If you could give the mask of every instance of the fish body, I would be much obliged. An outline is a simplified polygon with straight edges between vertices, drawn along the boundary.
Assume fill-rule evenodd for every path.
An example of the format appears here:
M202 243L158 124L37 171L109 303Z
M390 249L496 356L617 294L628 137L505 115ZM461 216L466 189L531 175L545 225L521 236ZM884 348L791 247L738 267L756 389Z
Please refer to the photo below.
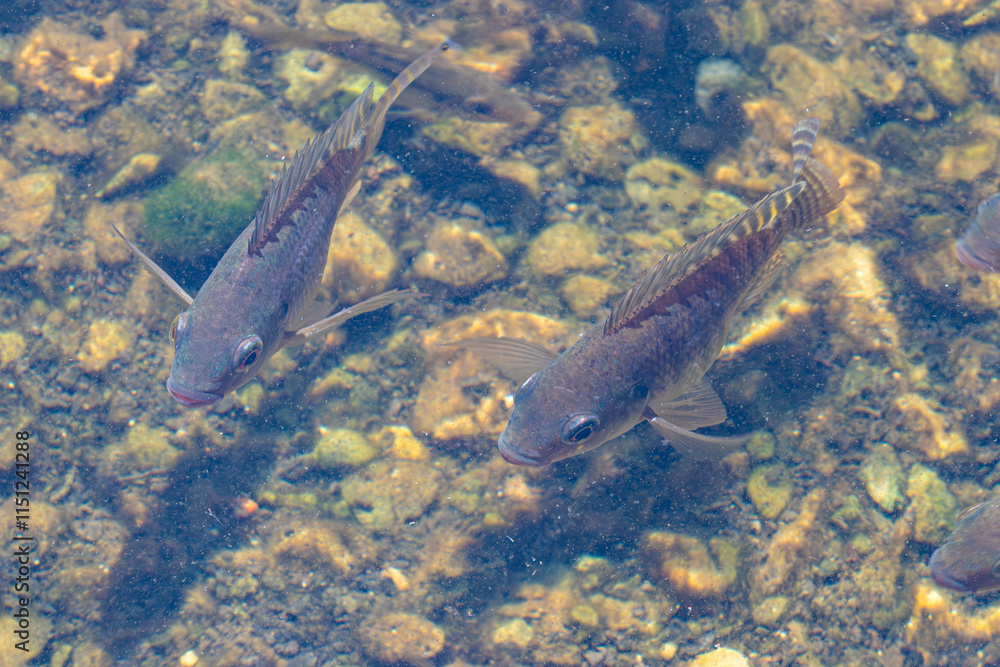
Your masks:
M983 593L1000 589L1000 497L968 508L957 517L955 528L942 545L933 553L929 564L932 577L939 585L954 590L969 593Z
M956 253L959 260L964 264L972 268L984 271L996 272L1000 271L1000 192L983 201L977 208L977 213L969 227L956 246Z
M376 104L373 100L373 86L369 86L329 128L299 150L281 172L256 216L225 253L195 298L190 297L168 275L126 239L131 249L162 282L190 306L175 319L170 331L175 353L167 386L170 395L187 407L211 404L252 379L267 360L280 349L327 330L355 315L379 308L412 294L409 290L389 291L307 326L304 319L312 307L319 288L337 215L358 190L360 169L381 136L387 110L401 91L429 66L437 55L449 47L445 44L422 55L399 74Z
M506 374L532 375L515 391L513 412L498 442L501 455L512 464L542 466L595 448L647 420L676 447L703 457L717 456L739 444L740 439L709 437L689 430L725 420L725 407L702 377L714 361L726 339L733 317L763 292L780 269L779 246L790 232L829 213L842 201L843 193L832 173L807 155L818 130L818 120L800 122L793 134L793 154L796 164L793 184L766 197L742 213L658 263L635 284L613 308L606 321L585 333L574 345L558 356L532 343L507 339L480 339L459 343L495 361Z

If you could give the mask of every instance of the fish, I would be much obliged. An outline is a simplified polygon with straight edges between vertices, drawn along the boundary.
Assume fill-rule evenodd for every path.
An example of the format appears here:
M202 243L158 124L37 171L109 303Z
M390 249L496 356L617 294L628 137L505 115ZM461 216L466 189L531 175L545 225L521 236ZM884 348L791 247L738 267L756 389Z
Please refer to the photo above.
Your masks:
M958 242L956 248L956 254L960 262L971 268L983 271L1000 272L1000 192L981 202L970 226Z
M336 220L360 188L360 170L381 136L387 111L403 89L425 71L450 44L446 41L415 59L391 83L377 102L373 101L374 86L370 84L327 130L304 144L283 167L255 217L227 250L195 297L190 296L180 285L115 227L116 231L146 268L189 307L174 319L169 332L175 353L166 386L170 395L185 407L198 407L212 404L252 379L271 356L284 347L296 345L325 332L350 318L420 294L411 289L391 290L310 323Z
M962 511L956 519L955 527L940 547L933 552L929 563L932 579L942 587L966 593L982 593L1000 590L1000 497L973 505Z
M613 307L604 322L588 330L569 348L559 355L533 342L509 338L475 338L451 342L495 363L506 376L525 379L514 393L511 415L497 442L501 456L510 464L541 467L594 449L646 421L676 449L697 459L717 458L731 452L745 441L744 437L718 437L695 433L692 429L721 423L727 417L724 404L703 377L718 355L735 316L761 296L772 283L782 265L779 246L790 233L836 209L845 195L833 173L808 155L819 129L819 119L811 118L798 123L792 135L793 178L790 186L768 195L743 212L661 260L638 280Z

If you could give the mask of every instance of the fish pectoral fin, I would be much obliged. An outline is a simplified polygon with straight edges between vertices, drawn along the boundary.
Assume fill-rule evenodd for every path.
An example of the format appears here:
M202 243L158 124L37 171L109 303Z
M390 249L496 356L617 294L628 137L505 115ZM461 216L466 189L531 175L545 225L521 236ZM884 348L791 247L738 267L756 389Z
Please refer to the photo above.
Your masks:
M112 228L126 243L136 258L140 260L144 267L175 295L190 306L194 299L159 266L121 233L119 229L112 223Z
M714 425L725 421L727 415L725 406L712 387L701 377L696 381L681 395L668 401L659 401L654 397L650 402L649 407L657 415L672 424L684 429L694 429Z
M458 347L470 350L478 357L496 365L503 375L515 380L523 380L549 365L559 356L541 345L522 339L506 337L477 337L440 344L446 347Z
M350 205L359 192L361 185L361 181L357 180L352 185L346 195L337 213L338 218Z
M422 297L427 295L410 288L387 291L353 305L310 325L295 331L286 331L283 346L292 346L300 344L312 337L327 331L358 315L380 309L409 297Z
M653 415L646 417L657 432L682 454L695 460L718 460L730 454L738 449L748 440L748 436L730 437L711 436L695 433L674 424L658 416Z

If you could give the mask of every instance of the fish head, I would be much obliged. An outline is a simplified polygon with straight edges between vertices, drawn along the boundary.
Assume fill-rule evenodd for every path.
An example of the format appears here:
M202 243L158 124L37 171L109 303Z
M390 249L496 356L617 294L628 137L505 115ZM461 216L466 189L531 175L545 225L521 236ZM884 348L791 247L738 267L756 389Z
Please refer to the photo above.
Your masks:
M171 326L170 336L175 352L167 385L169 393L185 407L207 406L221 399L224 395L237 389L254 377L266 359L264 338L257 333L223 318L215 317L192 304L192 308L178 315Z
M509 421L499 438L498 444L501 455L508 463L536 467L544 467L556 461L589 451L629 430L639 422L649 396L649 389L642 385L616 387L614 382L602 381L600 376L587 370L579 372L561 358L525 380L515 392L513 409Z
M960 513L955 528L942 545L933 553L929 564L932 577L942 587L966 593L982 593L1000 589L1000 498L973 506Z

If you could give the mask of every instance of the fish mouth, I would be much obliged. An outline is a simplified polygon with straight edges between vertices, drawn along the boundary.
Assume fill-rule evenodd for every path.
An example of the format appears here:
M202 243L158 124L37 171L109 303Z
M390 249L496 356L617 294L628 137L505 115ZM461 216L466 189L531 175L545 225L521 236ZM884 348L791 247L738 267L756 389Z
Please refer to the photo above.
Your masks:
M505 448L502 442L498 448L501 456L506 462L511 464L539 468L544 466L536 460L518 453L507 448Z
M221 399L222 395L206 392L202 392L186 389L181 389L168 377L166 384L168 391L174 399L186 407L199 407L209 405Z

